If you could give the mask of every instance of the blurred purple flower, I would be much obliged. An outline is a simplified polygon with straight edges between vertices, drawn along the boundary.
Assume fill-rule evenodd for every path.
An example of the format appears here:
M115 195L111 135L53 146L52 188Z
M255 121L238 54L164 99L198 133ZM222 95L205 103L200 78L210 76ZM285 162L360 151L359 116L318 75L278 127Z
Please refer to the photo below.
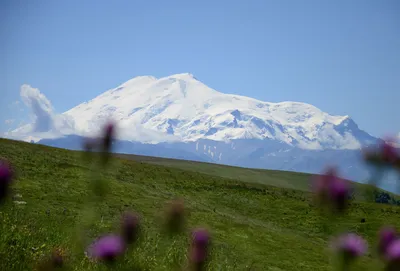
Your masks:
M118 255L122 255L125 250L125 246L124 242L120 236L114 235L109 235L100 238L91 245L88 250L88 255L95 259L103 260L107 262L113 262Z
M386 253L387 265L386 270L391 271L396 271L400 270L400 239L398 239L394 241L388 246Z
M325 174L318 176L314 177L314 183L313 190L315 193L317 198L321 203L331 205L335 210L341 211L345 209L348 198L349 198L350 190L349 186L346 181L343 180L337 176L336 169L330 167Z
M139 232L139 216L134 213L129 212L125 212L122 218L122 226L121 224L122 230L122 236L127 244L131 244L135 242L138 238Z
M108 122L110 123L107 123L104 129L103 146L104 150L106 151L110 151L112 141L114 137L115 128L115 124L112 122Z
M207 261L208 254L209 252L210 236L207 230L205 229L198 229L193 232L193 237L191 251L190 259L192 265L195 270L203 270Z
M347 201L349 194L349 185L343 180L339 178L336 178L335 180L331 182L330 187L330 197L337 210L341 210L345 209Z
M386 255L387 249L391 243L397 239L397 233L395 228L393 227L384 227L380 230L379 234L378 249L379 254L382 256Z
M323 194L328 196L329 192L329 184L336 179L336 174L337 176L336 169L334 168L328 168L324 174L320 175L314 176L313 189L314 192L319 195Z
M103 135L101 143L102 153L102 161L101 161L103 165L107 164L108 160L109 161L112 143L113 139L114 141L115 128L115 124L112 122L110 122L106 124L103 130Z
M353 260L361 256L367 252L368 246L366 241L361 237L357 235L352 233L347 233L349 234L344 234L340 236L334 241L333 246L334 250L343 257L344 264L348 264Z
M379 147L374 150L370 150L364 149L363 152L364 160L370 163L380 167L381 166L392 166L396 167L400 161L400 155L397 151L397 149L391 144L387 142L394 142L392 139L388 138Z
M9 187L11 183L13 174L10 166L8 162L4 161L0 161L0 202L4 200L7 195L9 191Z
M385 142L384 142L382 146L381 147L381 155L383 162L388 164L389 165L394 165L398 158L398 154L396 150L392 145Z

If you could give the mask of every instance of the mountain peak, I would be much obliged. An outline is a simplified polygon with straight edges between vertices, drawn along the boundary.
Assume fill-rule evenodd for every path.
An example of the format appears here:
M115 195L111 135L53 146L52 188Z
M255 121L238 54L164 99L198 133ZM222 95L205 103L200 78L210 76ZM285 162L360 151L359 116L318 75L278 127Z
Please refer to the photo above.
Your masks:
M181 80L193 79L197 80L195 76L191 73L185 72L187 73L181 73L175 74L168 76L168 78L183 79Z
M290 102L270 103L243 96L222 93L209 87L197 79L190 73L179 73L157 79L152 76L138 76L102 94L63 113L61 124L55 123L56 130L64 124L74 130L76 134L95 134L106 119L115 119L124 131L124 139L129 140L162 142L167 141L166 136L174 140L185 142L192 142L203 139L218 141L228 141L241 139L274 140L305 149L357 149L365 142L373 140L371 136L360 130L354 121L348 116L336 116L323 112L314 106L298 102Z
M147 83L151 83L157 81L157 78L153 76L137 76L125 82L118 87L125 87L131 85L140 83L144 84Z

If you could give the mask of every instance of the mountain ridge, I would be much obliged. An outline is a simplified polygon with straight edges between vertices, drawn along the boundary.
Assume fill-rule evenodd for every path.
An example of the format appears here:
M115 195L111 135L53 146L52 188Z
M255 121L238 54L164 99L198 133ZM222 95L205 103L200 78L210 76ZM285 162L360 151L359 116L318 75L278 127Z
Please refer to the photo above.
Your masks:
M75 134L86 135L97 133L102 124L106 119L115 119L121 128L121 139L151 143L174 142L194 142L201 139L207 139L227 142L237 139L274 139L304 149L359 149L362 145L373 143L377 139L359 129L350 116L335 116L324 112L311 104L287 101L276 103L262 101L249 97L219 92L209 87L197 79L191 73L183 73L159 78L152 76L141 76L135 77L121 84L116 88L108 90L89 101L80 104L63 113L60 123L74 131ZM352 124L352 130L346 127L346 122ZM354 133L362 135L356 137Z

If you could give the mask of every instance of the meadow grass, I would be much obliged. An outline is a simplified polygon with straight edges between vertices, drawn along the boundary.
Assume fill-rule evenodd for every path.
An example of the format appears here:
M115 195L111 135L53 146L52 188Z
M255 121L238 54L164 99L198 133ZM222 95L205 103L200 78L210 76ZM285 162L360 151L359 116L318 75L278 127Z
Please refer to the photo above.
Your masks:
M208 228L212 235L212 255L208 270L333 270L331 253L327 250L330 237L347 229L361 235L369 242L370 252L355 264L352 270L382 270L383 266L375 255L376 235L382 225L400 226L400 207L364 202L361 197L352 202L349 211L342 217L331 217L322 212L312 203L311 194L307 190L310 176L306 174L260 170L253 170L190 162L156 159L149 161L136 157L114 158L108 168L103 171L96 170L84 157L84 153L8 140L0 139L0 157L11 162L16 171L16 180L11 194L14 198L0 206L0 270L32 270L39 259L49 254L54 247L61 247L67 256L67 270L107 270L106 266L91 262L83 253L86 246L99 235L118 230L120 216L124 210L133 210L141 215L142 231L139 241L112 270L179 270L186 261L189 242L189 229L200 226ZM183 197L188 212L187 217L188 231L172 239L163 233L161 225L161 213L167 201ZM108 192L103 200L94 202L90 187L90 176L95 172L108 181ZM88 239L76 237L82 225L86 226ZM95 208L96 212L88 212L89 207ZM361 191L364 185L356 185Z
M182 169L182 170L196 172L214 176L216 176L243 182L244 183L267 185L304 191L311 191L312 187L311 179L311 175L306 173L286 171L246 168L209 163L202 163L202 162L163 158L128 154L114 154L115 157L141 162L158 165ZM366 200L371 201L370 195L372 190L383 191L391 196L398 199L398 195L394 195L393 193L374 187L368 184L363 184L349 181L350 185L354 190L357 200Z

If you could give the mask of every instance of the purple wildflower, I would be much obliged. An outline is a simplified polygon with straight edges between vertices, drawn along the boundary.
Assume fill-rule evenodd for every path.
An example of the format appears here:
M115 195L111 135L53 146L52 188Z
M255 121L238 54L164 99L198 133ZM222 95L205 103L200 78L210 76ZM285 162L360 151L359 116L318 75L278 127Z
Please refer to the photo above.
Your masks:
M104 129L103 146L103 147L105 151L109 151L111 147L111 145L114 135L115 130L115 126L112 122L108 122L110 123L107 123Z
M113 139L114 139L115 129L115 124L111 122L110 122L108 123L107 123L105 127L104 127L102 140L100 146L101 144L102 152L103 152L102 157L102 164L105 165L109 161L112 143Z
M348 264L353 260L361 256L366 253L368 246L366 241L361 237L357 235L352 233L348 233L340 236L339 237L334 243L333 246L336 251L339 255L343 256L343 260L344 264Z
M209 250L210 236L207 230L205 229L198 229L193 232L193 236L191 252L190 258L194 269L197 270L203 270L207 261L208 254Z
M391 271L400 270L400 239L398 239L394 241L388 246L386 253L386 258L388 263L386 269L386 270Z
M5 199L6 195L7 196L12 179L12 171L10 166L7 162L3 161L0 161L0 202Z
M89 248L88 253L90 257L97 259L103 260L107 262L113 262L117 256L121 255L124 252L125 248L124 242L120 236L113 235L110 235L102 237L93 243Z
M337 210L343 210L346 206L347 201L349 193L349 188L346 182L339 178L335 178L331 183L329 187L330 191L330 197L332 201Z
M325 173L326 174L315 176L314 179L313 189L315 193L322 196L323 195L328 195L329 193L329 184L334 181L334 180L336 177L336 169L332 168L328 168Z
M334 207L334 209L341 211L345 209L347 201L349 194L349 186L345 181L338 177L336 173L336 169L332 168L329 168L324 175L319 176L315 177L313 190L316 194L317 198L320 202L324 204L328 204Z
M123 215L122 220L122 236L127 244L131 244L135 242L137 240L139 233L139 216L133 213L127 212Z
M380 230L379 235L378 251L382 256L385 255L386 255L387 249L391 243L397 239L397 233L395 228L391 227L385 227Z
M385 141L381 147L381 155L383 162L387 163L389 165L393 165L397 160L398 159L398 155L396 150L392 145L387 143Z
M365 150L363 151L364 155L364 159L368 162L369 162L378 166L392 166L396 167L399 166L400 158L400 156L395 147L389 142L394 142L396 141L390 138L387 138L379 147L374 150Z

